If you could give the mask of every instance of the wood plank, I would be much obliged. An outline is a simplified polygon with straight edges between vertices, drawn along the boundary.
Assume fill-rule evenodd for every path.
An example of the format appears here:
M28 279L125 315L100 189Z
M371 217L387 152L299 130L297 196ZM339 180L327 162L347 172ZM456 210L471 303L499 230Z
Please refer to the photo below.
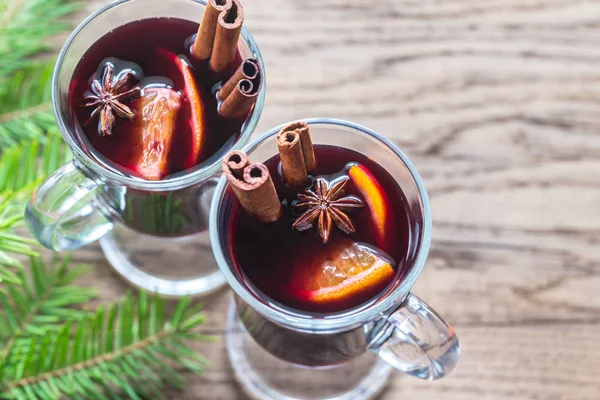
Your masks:
M596 343L600 326L600 212L600 69L600 2L576 0L428 0L386 0L375 2L359 0L290 0L282 1L246 0L246 22L261 47L267 68L268 97L257 134L288 120L318 116L345 118L368 126L389 137L406 152L420 170L431 194L434 219L434 241L429 262L414 291L454 324L463 344L463 358L454 374L438 382L423 382L397 375L381 398L481 400L588 400L600 398L600 348ZM229 295L225 290L206 300L209 323L203 330L218 335L218 342L197 347L215 363L204 377L191 377L185 393L169 392L170 399L243 399L233 380L222 338ZM98 266L84 282L99 287L105 301L125 292L126 286L111 274L96 245L76 253L76 258ZM88 11L108 1L89 1Z

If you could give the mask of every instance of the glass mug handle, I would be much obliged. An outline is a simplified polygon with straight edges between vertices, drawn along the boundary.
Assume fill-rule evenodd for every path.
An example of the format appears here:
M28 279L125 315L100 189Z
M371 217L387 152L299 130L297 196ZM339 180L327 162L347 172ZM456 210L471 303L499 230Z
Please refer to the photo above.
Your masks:
M77 166L74 160L63 166L38 187L32 196L26 208L25 219L28 229L39 242L46 247L53 250L72 250L81 247L98 239L111 229L113 225L99 209L96 199L96 194L99 189L99 185L83 173Z
M453 370L459 358L461 350L458 339L453 329L433 310L424 301L410 293L404 303L386 319L389 323L373 342L370 349L378 353L381 358L397 369L409 375L426 380L434 380L442 378Z

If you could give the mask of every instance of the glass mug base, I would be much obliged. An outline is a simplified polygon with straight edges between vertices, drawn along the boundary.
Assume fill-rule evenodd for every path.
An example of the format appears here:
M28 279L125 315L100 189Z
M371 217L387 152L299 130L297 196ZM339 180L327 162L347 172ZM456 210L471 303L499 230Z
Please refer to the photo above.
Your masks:
M108 261L117 274L132 286L165 296L174 297L189 295L199 296L208 294L222 287L225 283L225 279L219 270L212 252L207 231L190 236L171 239L142 234L118 223L114 228L100 239L100 245Z
M394 368L371 351L348 362L328 368L311 368L297 365L278 359L258 345L248 332L239 318L233 299L228 314L226 334L226 347L236 380L249 399L266 400L362 400L375 398L385 387Z

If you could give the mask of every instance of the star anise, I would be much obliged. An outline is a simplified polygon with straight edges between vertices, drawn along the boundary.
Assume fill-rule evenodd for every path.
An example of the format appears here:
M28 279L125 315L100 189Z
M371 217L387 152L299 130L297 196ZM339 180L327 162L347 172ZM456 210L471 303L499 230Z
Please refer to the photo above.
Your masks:
M318 232L324 244L328 243L332 228L333 223L345 233L350 234L355 232L355 227L352 221L345 213L357 208L365 207L363 203L357 196L345 196L346 192L346 188L349 178L346 177L337 181L329 182L322 178L318 178L314 185L314 190L305 190L297 196L300 201L295 205L295 208L301 208L308 207L306 211L294 222L293 227L299 231L309 230L315 223L318 219Z
M135 116L135 112L123 103L125 101L130 101L140 97L141 89L136 84L136 76L130 71L123 73L115 83L114 74L114 67L111 63L107 63L103 70L102 77L93 80L91 86L91 91L86 92L84 98L89 101L82 107L96 107L92 112L90 117L84 125L89 124L96 116L100 115L99 130L102 136L112 135L112 130L116 122L115 114L119 117L131 121Z

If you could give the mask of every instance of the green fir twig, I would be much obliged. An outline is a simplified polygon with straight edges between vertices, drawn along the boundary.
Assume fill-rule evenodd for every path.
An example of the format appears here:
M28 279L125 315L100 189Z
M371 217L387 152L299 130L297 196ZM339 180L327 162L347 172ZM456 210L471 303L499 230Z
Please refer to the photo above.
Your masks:
M45 336L55 334L62 329L64 322L79 320L86 317L90 313L71 308L85 304L95 297L95 292L92 288L80 287L72 284L74 280L87 272L88 268L80 265L69 268L69 256L61 260L56 258L50 263L44 263L40 257L31 257L29 266L30 278L21 269L17 274L23 286L8 285L5 293L0 293L0 378L5 374L5 369L11 362L10 355L15 353L15 349L27 348L41 340Z
M59 136L50 103L51 95L51 76L54 63L40 58L40 52L48 50L48 39L58 33L67 31L70 27L62 18L78 10L81 4L70 0L0 0L0 291L4 290L1 284L21 282L15 272L24 267L13 254L34 255L38 253L31 247L35 242L15 230L23 225L23 210L34 188L69 157Z
M165 301L155 296L150 298L143 291L137 298L128 294L118 303L106 308L100 308L94 316L73 325L66 325L55 338L48 337L36 346L22 349L10 369L11 373L4 376L0 384L0 399L22 399L60 400L61 396L76 399L164 399L163 388L166 383L182 389L185 379L175 367L179 366L196 373L202 373L208 364L208 360L188 347L185 340L204 337L192 334L191 330L204 322L204 316L198 312L200 307L191 307L189 298L181 299L170 319L165 321Z
M49 39L56 34L68 31L73 26L63 18L81 9L82 2L69 0L0 0L0 151L25 139L43 140L44 133L56 125L51 110L51 81L54 62L46 60L39 55L49 50Z
M31 66L35 61L31 58L51 49L48 40L52 36L69 30L72 25L62 18L80 9L81 3L68 0L0 0L0 42L0 77L6 77L15 72Z
M25 205L34 189L51 173L72 157L65 147L59 134L55 131L49 133L44 143L33 141L24 141L21 145L12 147L0 154L0 283L20 283L20 279L14 271L22 269L22 265L12 254L18 254L33 256L38 255L32 246L38 243L34 240L15 233L16 229L23 226Z
M5 149L17 145L25 140L31 140L44 141L45 135L49 130L56 129L56 124L51 105L51 80L54 63L45 61L35 63L12 73L6 77L0 77L0 148Z

